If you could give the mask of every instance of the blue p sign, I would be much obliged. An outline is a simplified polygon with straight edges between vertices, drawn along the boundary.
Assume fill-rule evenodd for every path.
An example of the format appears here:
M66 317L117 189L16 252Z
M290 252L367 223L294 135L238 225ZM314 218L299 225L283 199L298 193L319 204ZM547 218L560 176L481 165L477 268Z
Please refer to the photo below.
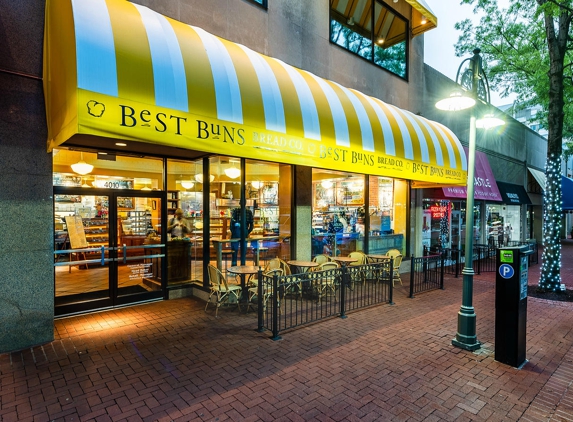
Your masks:
M510 279L514 274L514 270L512 266L508 264L501 264L499 268L499 273L502 277L506 279Z

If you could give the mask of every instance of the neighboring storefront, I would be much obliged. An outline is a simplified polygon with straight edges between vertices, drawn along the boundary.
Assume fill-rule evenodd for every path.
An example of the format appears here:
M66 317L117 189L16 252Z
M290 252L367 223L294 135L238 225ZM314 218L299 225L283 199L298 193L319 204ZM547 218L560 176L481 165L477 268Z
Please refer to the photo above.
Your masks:
M422 234L423 247L435 249L446 248L461 249L465 241L466 225L465 217L466 211L467 188L463 186L447 187L425 190L425 196L423 202L423 218L421 222ZM484 230L489 230L489 225L485 225L482 216L486 215L485 208L488 203L502 201L502 199L486 154L476 150L474 192L474 220L473 225L474 240L476 244L487 242L488 235L484 236Z
M181 294L182 287L207 287L206 267L211 263L223 268L222 249L234 246L227 240L241 236L240 249L230 258L243 263L271 257L309 259L318 253L345 254L355 250L382 253L394 247L406 253L410 181L452 186L465 184L467 165L466 156L457 137L444 126L213 35L202 29L169 19L145 7L118 0L102 1L48 1L46 18L44 79L49 132L48 150L54 153L55 234L63 250L93 248L86 253L71 253L67 260L74 265L56 265L56 313L68 313ZM243 225L253 214L254 228L233 234L232 209L239 208ZM174 237L170 231L175 211L180 208L189 227ZM295 192L303 186L313 186L308 201ZM83 283L78 290L77 279L96 279L94 271L98 271L97 284ZM75 169L75 163L88 164L89 171ZM71 234L70 226L76 225L79 233Z

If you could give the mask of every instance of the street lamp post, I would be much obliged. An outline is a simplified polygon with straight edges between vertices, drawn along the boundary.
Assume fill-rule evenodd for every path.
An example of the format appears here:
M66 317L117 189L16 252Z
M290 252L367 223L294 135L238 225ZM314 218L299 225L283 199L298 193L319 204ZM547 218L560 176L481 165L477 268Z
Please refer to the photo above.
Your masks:
M491 117L476 121L475 112L472 108L470 123L468 158L466 212L465 255L464 269L462 271L463 279L462 304L458 314L457 336L452 340L452 344L457 347L472 351L480 348L481 343L477 340L476 329L476 316L473 304L473 278L475 273L473 268L474 224L474 204L476 137L476 127L491 128L505 123L501 120ZM458 70L455 82L459 83L472 94L468 97L459 92L435 104L438 109L453 111L474 107L477 99L489 103L489 86L482 65L482 59L480 55L480 49L476 48L473 52L474 56L463 61ZM470 62L468 67L462 73L463 63Z

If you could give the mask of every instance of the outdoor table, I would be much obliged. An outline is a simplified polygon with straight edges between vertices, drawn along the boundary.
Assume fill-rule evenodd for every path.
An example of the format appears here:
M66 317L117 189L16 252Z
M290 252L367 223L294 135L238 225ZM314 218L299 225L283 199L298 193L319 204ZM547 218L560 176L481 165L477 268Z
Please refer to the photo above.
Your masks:
M242 298L245 299L249 296L248 295L245 279L246 275L250 275L257 274L260 268L259 266L237 265L239 266L233 266L228 268L227 271L228 273L232 273L240 276L242 291Z
M357 258L353 258L346 256L348 257L331 257L331 260L340 263L341 266L345 266L351 263L356 262L359 260Z
M296 268L299 273L303 273L307 271L310 268L319 267L317 266L321 265L316 262L312 261L296 260L291 260L286 263Z

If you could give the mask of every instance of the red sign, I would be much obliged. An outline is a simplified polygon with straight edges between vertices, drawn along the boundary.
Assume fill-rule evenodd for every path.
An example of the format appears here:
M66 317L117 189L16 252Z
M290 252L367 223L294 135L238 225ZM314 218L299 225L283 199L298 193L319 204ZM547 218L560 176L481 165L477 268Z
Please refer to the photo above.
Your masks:
M431 206L430 209L432 218L444 218L447 216L448 208L447 206Z

